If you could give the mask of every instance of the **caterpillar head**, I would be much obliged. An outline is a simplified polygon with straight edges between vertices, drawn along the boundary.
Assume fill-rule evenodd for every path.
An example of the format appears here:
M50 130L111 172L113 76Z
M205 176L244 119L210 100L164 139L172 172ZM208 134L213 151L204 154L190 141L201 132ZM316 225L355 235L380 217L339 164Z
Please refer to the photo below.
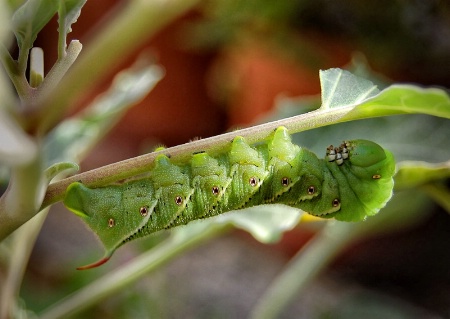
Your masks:
M148 206L151 201L151 194L143 183L136 183L129 189L133 194L127 194L127 190L123 191L123 187L129 187L131 186L113 185L108 187L91 189L80 183L76 182L68 186L64 200L64 205L70 210L82 218L85 223L97 234L105 249L104 257L95 263L77 268L78 269L87 269L97 267L108 261L116 249L129 240L134 237L140 232L147 223L153 208ZM128 202L126 196L131 196L133 200Z
M391 152L387 151L377 144L373 142L365 140L355 140L345 142L338 148L327 148L326 164L329 169L338 183L339 191L339 201L341 205L341 210L323 217L329 218L333 217L338 220L347 221L358 221L363 220L368 216L374 215L385 205L392 195L393 183L393 176L395 172L395 161Z

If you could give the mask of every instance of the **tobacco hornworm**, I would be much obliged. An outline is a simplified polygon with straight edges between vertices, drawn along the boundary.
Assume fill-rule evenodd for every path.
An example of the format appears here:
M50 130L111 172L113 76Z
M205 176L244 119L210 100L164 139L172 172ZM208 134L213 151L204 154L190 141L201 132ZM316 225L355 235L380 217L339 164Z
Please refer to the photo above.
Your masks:
M285 127L279 127L268 139L250 147L242 137L236 137L222 154L212 157L205 152L193 154L188 162L175 164L165 155L159 155L147 176L104 187L91 189L78 182L69 185L64 200L66 207L82 218L98 236L105 247L105 257L96 263L79 268L83 269L95 267L107 261L118 247L127 242L160 230L186 224L190 221L213 216L229 211L261 204L280 203L299 208L315 216L346 221L359 221L377 213L391 197L395 164L392 154L373 142L365 140L346 141L339 147L328 146L325 159L318 159L314 153L291 142L291 138Z

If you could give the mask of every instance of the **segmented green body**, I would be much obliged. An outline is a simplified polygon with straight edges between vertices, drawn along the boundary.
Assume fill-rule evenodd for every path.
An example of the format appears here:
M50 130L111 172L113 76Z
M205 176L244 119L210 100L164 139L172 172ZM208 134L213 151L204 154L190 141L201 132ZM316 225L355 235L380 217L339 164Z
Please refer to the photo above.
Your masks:
M80 183L73 183L68 187L64 203L71 210L83 218L104 244L107 253L103 259L82 269L98 266L107 260L118 247L131 240L164 229L186 224L190 221L213 216L226 212L262 204L279 203L299 208L315 216L346 221L359 221L377 213L391 197L395 164L392 154L373 142L360 140L346 142L338 148L328 147L325 159L320 159L313 153L292 143L287 130L281 126L265 141L251 146L241 137L236 137L230 144L230 148L214 158L205 152L192 155L187 163L175 164L164 154L156 158L154 167L145 178L135 179L121 184L91 189Z

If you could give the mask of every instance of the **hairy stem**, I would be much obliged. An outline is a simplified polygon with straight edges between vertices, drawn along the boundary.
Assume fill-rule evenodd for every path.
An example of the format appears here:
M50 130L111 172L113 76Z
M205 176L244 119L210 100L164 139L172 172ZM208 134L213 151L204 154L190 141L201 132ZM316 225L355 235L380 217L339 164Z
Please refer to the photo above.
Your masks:
M62 58L58 59L51 69L38 89L38 98L39 100L34 103L38 106L43 106L43 104L39 101L47 99L55 93L55 88L61 80L77 58L82 49L82 44L77 40L75 40L70 43L66 54ZM36 120L39 122L43 121L54 112L57 112L59 115L59 108L47 108L47 113L42 115L46 117L44 118Z

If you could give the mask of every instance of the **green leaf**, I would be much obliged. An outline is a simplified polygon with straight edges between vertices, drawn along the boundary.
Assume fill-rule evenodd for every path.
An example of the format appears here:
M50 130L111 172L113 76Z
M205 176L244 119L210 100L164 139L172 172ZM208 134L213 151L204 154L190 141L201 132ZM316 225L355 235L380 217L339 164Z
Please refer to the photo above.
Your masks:
M355 106L348 114L342 117L338 122L373 117L400 114L422 113L446 118L450 118L450 99L448 95L444 90L436 88L423 88L418 86L406 84L400 84L392 85L380 92L373 83L363 78L354 75L347 71L339 69L331 69L324 71L320 71L320 76L322 91L322 106L320 110L325 110L335 108L342 108L351 106Z
M356 105L379 93L378 87L370 81L360 77L356 76L345 70L334 68L335 69L321 70L320 73L322 101L322 105L321 109L326 109L342 107L353 105Z
M180 242L186 242L193 239L199 234L216 229L228 229L230 225L248 232L257 240L263 243L273 243L278 241L281 237L283 233L292 229L296 226L304 213L301 210L283 205L262 205L241 210L233 211L206 219L198 220L194 220L184 227L175 228L171 232L172 238Z
M263 243L272 243L278 241L281 237L283 233L294 228L298 223L304 213L298 209L283 205L274 205L262 205L248 208L241 210L233 211L210 218L206 220L198 220L191 222L188 226L175 230L181 233L190 232L191 225L210 223L212 228L215 225L232 225L237 228L244 230L251 234L255 239ZM196 232L196 228L192 228L192 232Z
M421 189L423 191L428 195L438 204L450 214L450 190L448 186L444 183L442 181L441 183L437 182L435 183L429 183L425 185L422 186Z
M109 90L98 98L82 112L76 116L66 120L59 124L47 137L44 148L44 153L47 157L46 160L46 166L61 162L79 162L90 149L117 123L127 110L145 96L156 84L162 77L163 73L160 67L153 65L143 65L139 62L138 64L118 74Z
M450 118L450 98L444 90L436 88L424 88L412 85L392 85L377 94L378 90L371 82L353 75L349 72L337 69L332 69L320 72L320 79L322 87L322 106L318 110L287 119L261 125L252 131L247 128L248 136L243 132L237 132L251 142L264 138L262 133L272 130L281 125L285 126L291 134L333 124L369 118L402 114L412 114L417 113L437 116L448 119Z
M450 119L450 97L444 90L436 88L423 88L418 86L405 84L398 84L390 86L382 91L377 95L369 99L356 107L341 120L349 120L359 118L363 118L401 114L406 114L421 113L440 117Z
M52 179L58 175L59 174L65 171L77 171L79 170L79 166L77 164L69 162L60 162L62 163L57 163L51 166L45 170L44 174L48 184L49 183L50 183Z
M220 215L214 218L212 222L221 223L229 223L252 234L254 238L263 243L270 243L278 241L284 232L295 227L299 221L303 213L299 210L294 208L282 205L262 205L243 210L235 211Z
M68 0L60 2L59 13L59 20L58 18L59 26L59 32L66 34L71 33L71 25L76 22L81 12L81 8L83 7L87 0Z
M418 161L405 161L398 164L398 171L395 177L395 189L397 190L416 187L438 180L442 180L450 177L450 161L442 163L432 164L426 162Z
M68 0L64 1L61 1L59 7L58 16L59 14L58 21L59 25L58 29L60 42L59 47L60 53L65 50L66 44L66 40L67 34L72 32L71 25L76 22L81 12L81 8L83 7L87 0Z
M57 12L59 0L28 0L13 14L12 21L12 28L17 40L20 50L29 50L36 39L37 35L53 16Z

